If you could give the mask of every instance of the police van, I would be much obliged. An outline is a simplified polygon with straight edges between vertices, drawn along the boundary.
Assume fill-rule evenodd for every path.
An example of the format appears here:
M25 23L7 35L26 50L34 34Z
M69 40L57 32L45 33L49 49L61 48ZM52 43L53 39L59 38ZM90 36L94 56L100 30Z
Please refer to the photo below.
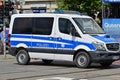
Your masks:
M24 65L29 63L31 58L40 58L44 63L49 64L53 61L55 60L72 61L76 64L77 67L85 68L90 66L91 63L95 62L99 63L103 66L107 67L111 65L113 61L119 60L120 58L120 44L114 39L110 36L106 34L103 30L91 17L82 15L72 14L63 14L41 13L37 13L35 14L16 14L11 17L10 28L9 33L10 41L9 39L10 48L9 53L14 56L16 56L16 59L19 64Z

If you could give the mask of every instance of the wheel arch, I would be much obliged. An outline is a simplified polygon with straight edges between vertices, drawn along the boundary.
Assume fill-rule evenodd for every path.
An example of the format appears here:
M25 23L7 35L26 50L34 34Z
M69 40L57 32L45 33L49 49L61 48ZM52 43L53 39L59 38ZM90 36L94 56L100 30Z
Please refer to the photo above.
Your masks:
M15 56L16 56L19 50L24 50L28 52L28 50L24 47L17 47L15 51Z
M87 53L90 57L91 58L90 54L89 53L89 52L84 49L77 49L79 50L75 51L73 58L73 62L75 58L79 51L80 53L82 51Z
M84 45L80 45L74 48L75 52L73 58L73 62L75 58L75 56L76 56L78 52L83 51L87 53L90 57L91 59L91 57L88 51L92 50L87 46Z
M17 52L22 49L28 52L27 48L29 47L25 44L23 43L21 43L17 45L16 48L15 55L17 55Z

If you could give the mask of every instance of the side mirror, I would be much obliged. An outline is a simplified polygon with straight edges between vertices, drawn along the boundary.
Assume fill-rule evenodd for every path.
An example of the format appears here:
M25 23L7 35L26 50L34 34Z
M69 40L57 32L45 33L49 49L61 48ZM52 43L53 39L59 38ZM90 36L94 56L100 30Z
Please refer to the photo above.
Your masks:
M79 32L75 31L75 36L78 37L82 37L77 33Z
M75 29L76 28L72 28L71 31L72 36L81 37Z

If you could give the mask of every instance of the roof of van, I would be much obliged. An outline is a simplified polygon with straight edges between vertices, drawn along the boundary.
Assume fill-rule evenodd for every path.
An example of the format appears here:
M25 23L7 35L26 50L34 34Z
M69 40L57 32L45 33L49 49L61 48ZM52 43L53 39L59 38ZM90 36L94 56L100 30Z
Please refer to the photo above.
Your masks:
M52 13L54 14L50 13L32 13L28 14L15 14L11 16L14 17L39 17L37 16L42 17L48 17L61 16L71 17L75 17L88 18L92 18L89 16L84 15L72 14L58 14Z

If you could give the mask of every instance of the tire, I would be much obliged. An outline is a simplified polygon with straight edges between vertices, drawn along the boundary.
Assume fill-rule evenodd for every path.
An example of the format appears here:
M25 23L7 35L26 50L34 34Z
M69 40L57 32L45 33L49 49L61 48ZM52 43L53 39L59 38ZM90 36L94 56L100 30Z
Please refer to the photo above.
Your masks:
M77 67L82 68L86 68L90 66L91 62L90 57L86 52L82 51L80 53L79 51L75 57L74 61Z
M46 64L50 64L54 61L52 60L50 60L42 59L42 61Z
M100 63L102 67L108 67L113 63L111 62L103 62L105 63Z
M30 58L27 52L28 51L23 50L19 50L16 56L16 57L18 64L22 65L26 65L30 62Z

